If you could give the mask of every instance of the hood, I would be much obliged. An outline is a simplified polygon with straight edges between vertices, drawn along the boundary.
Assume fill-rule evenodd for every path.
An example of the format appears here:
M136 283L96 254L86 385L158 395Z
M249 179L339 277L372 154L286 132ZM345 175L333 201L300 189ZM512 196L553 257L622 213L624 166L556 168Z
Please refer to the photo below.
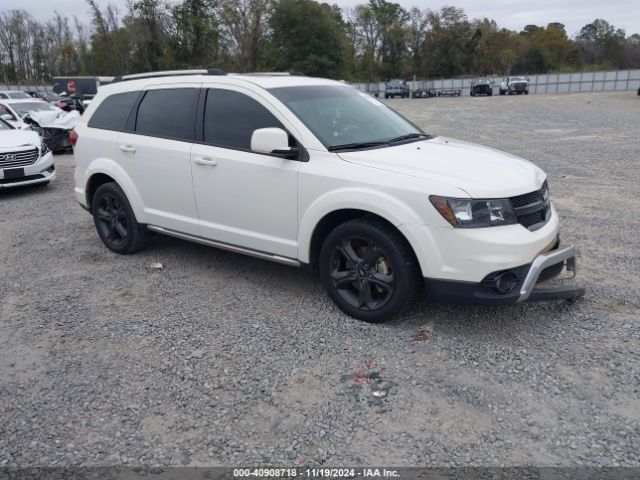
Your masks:
M14 129L12 130L0 130L0 150L31 145L40 146L41 144L41 140L39 136L35 131L29 130L20 130Z
M507 153L472 143L441 137L391 147L351 152L340 152L339 156L345 161L379 169L412 176L460 188L473 198L504 198L531 192L540 188L546 176L540 168L528 161Z
M52 111L32 111L28 113L31 119L38 123L39 126L45 128L58 128L68 130L74 129L81 117L78 111L65 112L61 110L57 111L50 110Z

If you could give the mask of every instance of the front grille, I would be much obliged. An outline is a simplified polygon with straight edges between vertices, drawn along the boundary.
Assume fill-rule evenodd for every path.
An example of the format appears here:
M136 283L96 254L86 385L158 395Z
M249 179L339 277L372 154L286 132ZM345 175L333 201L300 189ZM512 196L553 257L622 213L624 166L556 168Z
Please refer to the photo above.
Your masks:
M34 164L38 158L39 154L37 147L32 149L20 151L6 152L0 152L0 169L23 167Z
M525 227L532 231L536 230L545 225L551 216L551 209L549 199L549 189L546 180L540 190L509 198L515 212L518 222Z
M564 266L564 262L560 262L543 269L538 278L538 282L542 282L557 277L562 271Z

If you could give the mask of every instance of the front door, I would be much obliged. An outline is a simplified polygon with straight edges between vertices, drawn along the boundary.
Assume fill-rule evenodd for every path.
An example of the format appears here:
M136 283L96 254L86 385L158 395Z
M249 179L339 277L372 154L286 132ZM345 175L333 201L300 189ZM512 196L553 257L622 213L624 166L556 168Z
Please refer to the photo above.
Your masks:
M300 162L251 152L250 142L253 131L259 128L275 127L284 128L282 124L270 111L263 101L247 92L220 88L207 90L204 103L203 128L201 142L194 144L191 154L191 164L194 190L200 221L201 236L216 241L290 258L297 258L297 176Z

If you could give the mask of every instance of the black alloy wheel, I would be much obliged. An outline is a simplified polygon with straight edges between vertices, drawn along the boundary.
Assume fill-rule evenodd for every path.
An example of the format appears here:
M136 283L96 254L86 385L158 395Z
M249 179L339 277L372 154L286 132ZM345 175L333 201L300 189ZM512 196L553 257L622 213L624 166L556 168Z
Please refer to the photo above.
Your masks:
M126 241L129 234L127 220L121 203L113 194L105 194L98 199L98 203L94 205L95 213L97 220L96 224L101 237L109 242L116 248L122 246Z
M356 237L347 237L335 246L332 252L330 261L331 265L330 278L334 287L343 299L353 307L364 310L373 311L383 307L392 296L395 288L394 274L386 254L381 246L369 239Z
M146 234L146 227L138 223L126 196L120 187L114 183L107 183L99 186L94 195L91 205L97 232L104 244L111 250L117 253L126 254L135 252L143 246Z
M414 254L404 238L392 227L376 219L360 218L343 223L335 228L326 238L321 249L319 261L320 278L329 295L339 308L353 317L370 322L381 322L389 319L401 310L415 298L420 280L419 269Z

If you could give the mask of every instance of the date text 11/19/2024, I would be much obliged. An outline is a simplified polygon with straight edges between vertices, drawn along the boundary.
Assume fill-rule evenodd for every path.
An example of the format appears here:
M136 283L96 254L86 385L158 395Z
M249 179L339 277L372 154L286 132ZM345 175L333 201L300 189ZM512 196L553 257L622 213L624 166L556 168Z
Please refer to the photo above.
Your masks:
M233 469L233 476L236 478L248 477L283 478L294 478L298 477L305 478L396 478L400 476L397 470L381 468L253 468Z

